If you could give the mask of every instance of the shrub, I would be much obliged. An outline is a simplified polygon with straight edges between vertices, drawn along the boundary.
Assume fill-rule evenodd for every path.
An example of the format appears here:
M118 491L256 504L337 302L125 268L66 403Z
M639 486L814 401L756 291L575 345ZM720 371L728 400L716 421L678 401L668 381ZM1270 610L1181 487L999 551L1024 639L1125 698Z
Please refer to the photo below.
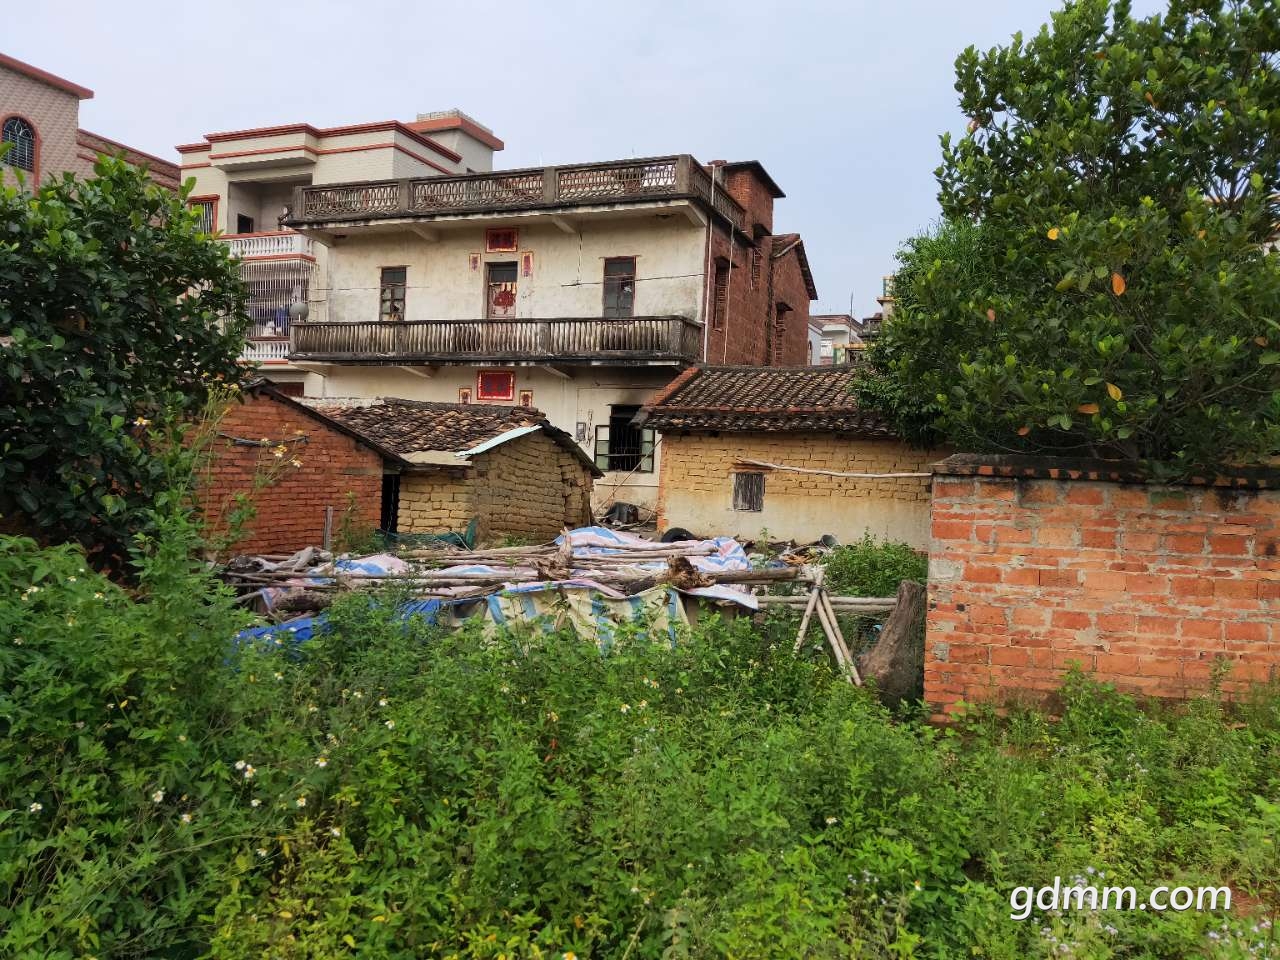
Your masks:
M906 543L878 540L868 533L858 543L836 547L828 554L824 561L826 585L833 594L871 597L895 596L900 582L909 579L923 583L927 580L928 559Z

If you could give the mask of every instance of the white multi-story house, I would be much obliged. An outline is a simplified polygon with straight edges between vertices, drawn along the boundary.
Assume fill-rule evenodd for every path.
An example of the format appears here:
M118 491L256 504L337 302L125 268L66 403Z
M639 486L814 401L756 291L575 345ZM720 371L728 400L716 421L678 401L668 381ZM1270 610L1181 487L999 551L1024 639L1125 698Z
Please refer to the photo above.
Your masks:
M773 201L784 194L757 162L701 164L688 154L493 172L493 152L503 147L492 132L458 111L399 121L319 130L305 124L207 135L201 143L182 146L183 173L197 179L192 199L242 258L255 323L247 354L275 382L310 397L383 397L535 406L580 443L606 474L596 485L598 502L618 499L652 507L656 499L658 458L653 432L631 425L641 405L685 367L695 362L802 365L807 357L808 305L816 296L800 236L773 234Z

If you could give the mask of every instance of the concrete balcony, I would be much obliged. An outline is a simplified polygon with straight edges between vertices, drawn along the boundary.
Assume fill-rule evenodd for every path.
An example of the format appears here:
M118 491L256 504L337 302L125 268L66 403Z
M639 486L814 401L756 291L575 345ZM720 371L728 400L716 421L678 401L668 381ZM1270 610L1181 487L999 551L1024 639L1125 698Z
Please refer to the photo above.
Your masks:
M233 256L243 260L284 259L296 257L314 259L314 240L293 231L274 231L246 234L223 235L220 239L228 245Z
M387 365L443 365L476 364L515 365L669 365L697 361L702 349L702 324L679 316L616 319L588 318L535 319L319 322L312 320L291 325L292 348L288 359L298 362Z
M723 190L691 155L682 155L566 166L513 170L479 174L302 186L295 188L289 226L320 231L371 223L431 221L501 214L568 213L668 202L692 204L742 230L744 209Z

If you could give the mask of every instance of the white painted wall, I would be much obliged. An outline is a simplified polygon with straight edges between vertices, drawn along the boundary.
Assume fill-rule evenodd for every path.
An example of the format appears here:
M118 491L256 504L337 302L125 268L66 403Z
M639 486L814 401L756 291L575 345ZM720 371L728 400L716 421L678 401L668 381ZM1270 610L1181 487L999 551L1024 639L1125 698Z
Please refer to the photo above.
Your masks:
M599 317L602 309L604 259L617 256L636 256L637 275L634 315L681 315L697 319L702 311L702 277L705 231L679 216L660 219L656 216L578 221L578 232L570 235L547 221L520 225L519 253L485 254L485 224L458 226L423 225L438 230L439 241L429 242L410 232L354 234L331 244L328 261L329 316L331 320L373 320L378 314L380 268L387 266L407 266L406 320L471 319L484 317L485 275L484 262L520 261L520 252L533 253L533 276L518 278L517 318ZM481 254L481 268L471 270L470 255Z

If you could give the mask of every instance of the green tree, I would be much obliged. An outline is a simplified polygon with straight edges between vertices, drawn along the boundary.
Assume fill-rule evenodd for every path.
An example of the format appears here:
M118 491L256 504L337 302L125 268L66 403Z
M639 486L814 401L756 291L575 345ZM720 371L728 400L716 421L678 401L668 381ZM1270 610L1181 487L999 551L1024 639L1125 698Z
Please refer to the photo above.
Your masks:
M142 172L117 159L100 159L93 178L52 180L29 193L14 187L0 188L0 515L19 510L50 539L78 540L108 556L122 556L131 536L148 528L155 501L172 483L173 451L153 442L149 422L188 417L204 407L211 383L238 384L244 373L238 361L245 328L244 289L236 266L222 245L199 229L197 216L186 207L185 196L156 187Z
M1280 73L1280 13L1273 0L1172 1L1165 14L1135 19L1126 0L1069 2L1036 37L980 53L970 47L957 60L957 91L970 128L963 138L942 137L943 163L937 172L945 222L935 233L909 242L902 251L898 309L874 350L863 397L879 401L909 434L927 425L969 450L1104 456L1153 461L1157 469L1177 473L1234 462L1258 462L1280 450L1280 265L1266 252L1280 214Z

